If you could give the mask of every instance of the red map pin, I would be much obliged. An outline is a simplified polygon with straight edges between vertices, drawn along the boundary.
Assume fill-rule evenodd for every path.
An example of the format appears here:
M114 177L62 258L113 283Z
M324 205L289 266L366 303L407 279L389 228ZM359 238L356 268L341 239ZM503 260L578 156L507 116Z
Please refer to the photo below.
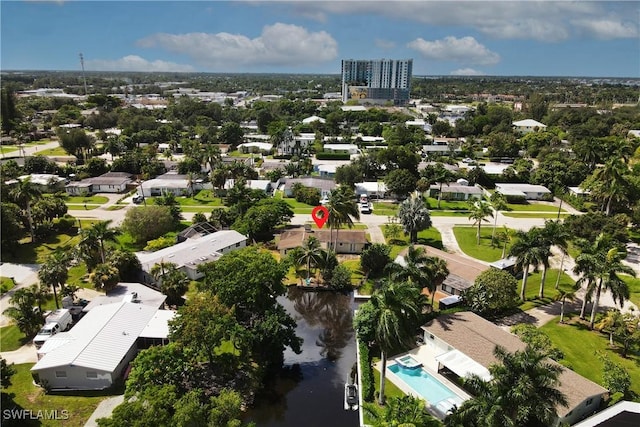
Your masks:
M324 225L328 219L329 215L329 212L327 208L323 206L316 206L312 211L312 217L317 226L321 229Z

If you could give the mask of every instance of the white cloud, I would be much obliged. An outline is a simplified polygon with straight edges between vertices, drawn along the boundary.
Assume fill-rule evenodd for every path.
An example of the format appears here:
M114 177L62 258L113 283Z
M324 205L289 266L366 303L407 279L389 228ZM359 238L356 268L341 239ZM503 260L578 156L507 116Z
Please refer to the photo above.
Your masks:
M610 19L598 19L586 20L574 20L573 23L576 27L580 28L586 33L591 35L596 38L601 39L634 38L638 36L638 23L622 22Z
M482 71L477 70L470 68L461 68L463 69L458 69L450 72L450 75L457 76L479 76L487 74Z
M102 71L137 71L160 72L191 72L195 70L191 65L174 63L160 60L150 61L136 55L129 55L118 59L112 60L95 59L97 60L85 60L87 70Z
M269 26L265 26L260 36L252 39L242 34L218 33L196 33L178 34L158 33L137 41L141 47L160 47L172 52L186 54L195 61L211 68L222 66L228 69L230 65L250 66L261 65L307 65L311 63L320 63L333 60L337 57L337 43L330 34L324 31L310 32L303 27L280 23Z
M396 43L392 41L376 38L374 41L376 47L383 49L391 49L395 47Z
M434 60L451 61L464 63L490 65L500 62L500 56L475 40L475 38L469 36L460 38L449 36L441 40L427 41L421 38L416 39L408 43L408 47L417 51L422 54L425 58Z
M584 1L413 1L404 1L294 1L288 7L301 15L324 21L332 14L340 15L369 14L439 26L457 26L463 28L471 28L493 37L505 39L531 39L549 42L561 41L576 35L583 35L581 20L597 21L606 15L611 23L627 29L625 21L629 16L637 16L637 6L630 2ZM599 32L609 34L609 38L620 37L628 37L628 31L615 31L603 29ZM598 32L592 32L587 35L599 37Z

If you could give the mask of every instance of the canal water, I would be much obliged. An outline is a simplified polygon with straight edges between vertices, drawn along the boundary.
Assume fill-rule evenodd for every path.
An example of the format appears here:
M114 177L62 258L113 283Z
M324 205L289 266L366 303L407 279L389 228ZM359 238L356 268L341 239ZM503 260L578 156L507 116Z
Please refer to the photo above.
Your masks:
M329 426L342 427L358 427L358 411L344 411L344 384L349 378L356 362L356 348L354 332L352 326L353 298L351 294L346 295L332 292L313 292L290 288L286 296L278 300L297 322L296 334L303 339L302 353L298 355L287 349L285 353L285 371L276 384L275 389L260 399L248 413L246 421L254 421L258 427L325 427Z

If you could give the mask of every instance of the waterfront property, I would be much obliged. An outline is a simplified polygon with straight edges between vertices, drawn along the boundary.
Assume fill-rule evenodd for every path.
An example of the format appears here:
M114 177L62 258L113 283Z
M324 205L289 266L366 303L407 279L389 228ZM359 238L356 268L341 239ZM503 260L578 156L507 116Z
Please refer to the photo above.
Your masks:
M527 347L519 338L485 319L471 312L460 312L440 316L423 326L424 336L424 344L415 351L423 365L454 380L474 373L486 379L490 379L489 367L498 361L492 351L498 344L510 352L521 351ZM560 376L558 389L567 397L568 407L557 407L558 423L573 424L597 411L608 390L563 366Z
M302 246L309 236L313 236L317 238L324 249L332 248L336 254L359 254L366 248L369 243L366 237L366 232L363 230L316 230L309 228L299 227L294 229L288 230L282 233L277 247L281 255L285 256L287 252L291 249Z

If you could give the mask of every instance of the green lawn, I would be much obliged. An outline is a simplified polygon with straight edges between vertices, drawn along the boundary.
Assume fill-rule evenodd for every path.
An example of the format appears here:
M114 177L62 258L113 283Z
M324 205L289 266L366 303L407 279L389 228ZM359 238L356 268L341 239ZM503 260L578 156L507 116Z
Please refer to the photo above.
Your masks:
M185 196L176 197L176 201L182 206L224 206L223 202L221 198L217 197L213 194L212 190L201 190L192 197L183 197ZM147 197L147 203L153 204L156 197Z
M538 212L558 212L558 207L550 205L543 204L537 203L533 203L517 204L507 203L508 210L512 211L516 211L523 212L521 211ZM560 212L566 212L563 208Z
M67 204L68 211L69 210L93 210L98 208L102 205L90 204Z
M558 269L548 269L544 293L545 297L541 299L538 298L542 273L541 271L533 272L528 275L526 294L526 301L518 307L524 311L539 306L548 304L554 301L558 292L555 288L555 284L559 271ZM569 291L573 289L575 282L570 276L563 272L560 278L559 285L559 289ZM522 283L522 279L518 279L518 294L520 291Z
M29 342L31 338L28 338L20 331L16 325L11 325L0 328L0 351L4 352L13 351L18 349Z
M477 245L477 226L455 226L453 229L458 244L464 253L474 258L488 262L496 261L502 258L502 248L498 246L491 246L491 237L493 230L493 226L484 223L481 229L481 236L480 245ZM507 251L510 249L507 245ZM497 232L501 230L499 228Z
M469 214L469 212L465 211L461 211L441 210L431 210L430 212L430 216L433 217L437 216L440 217L463 217L468 218Z
M630 294L630 301L634 303L636 306L640 307L640 278L638 277L635 278L631 276L625 275L619 275L627 284L629 288Z
M597 383L602 384L603 367L596 355L596 351L605 352L613 362L624 367L631 376L631 390L640 395L640 355L630 353L626 359L620 356L617 348L610 349L608 341L608 335L595 331L590 331L586 325L580 323L558 324L559 317L542 326L541 328L551 339L554 345L563 351L565 358L559 362L585 377Z
M438 208L438 202L437 198L428 197L427 200L428 205L431 210L438 210L436 209L445 210L461 210L468 211L469 205L467 201L451 201L441 200L440 204L440 208ZM443 185L443 190L445 187Z
M38 411L46 411L51 412L55 410L60 414L62 410L66 410L68 414L68 419L63 421L57 420L26 420L20 423L21 426L59 426L78 427L84 425L96 408L98 404L108 396L120 394L124 391L122 386L118 390L87 392L75 392L71 394L61 393L55 393L45 394L43 389L34 385L30 370L33 364L14 365L16 373L12 378L12 385L5 390L14 400L5 405L2 409L10 409L16 406L20 408L33 410L34 414Z
M73 204L103 204L108 202L110 200L104 196L98 196L94 195L85 197L81 196L69 196L65 197L65 202Z
M406 395L392 382L387 377L385 384L385 395L387 399L394 397L402 397ZM384 412L384 408L379 406L374 398L374 402L364 402L364 407L369 410L381 416ZM380 387L380 373L377 369L373 368L374 379L375 385L375 389L376 393L379 393ZM365 424L370 424L374 422L372 418L368 416L367 411L363 412L365 413L364 420ZM375 357L372 363L375 363L379 360Z
M57 147L55 148L51 148L36 152L35 154L39 156L69 156L69 154L61 147Z
M501 212L504 216L516 218L534 218L553 219L557 219L557 213L533 212ZM561 213L559 218L566 218L572 214L566 213Z
M282 198L291 208L296 214L310 214L315 206L309 205L305 203L299 202L293 198Z
M0 154L5 154L12 153L18 151L18 147L14 145L0 145Z
M399 207L399 203L383 202L373 202L373 214L377 215L388 216L397 216Z
M418 232L418 240L417 244L426 245L434 247L438 249L443 249L442 238L440 233L435 227L430 227L429 229ZM393 246L399 246L403 248L409 246L409 237L402 234L398 238L392 239L387 239L387 243ZM380 226L384 235L386 229L386 225Z
M12 289L15 285L14 281L10 278L6 277L0 277L0 294L3 294Z

